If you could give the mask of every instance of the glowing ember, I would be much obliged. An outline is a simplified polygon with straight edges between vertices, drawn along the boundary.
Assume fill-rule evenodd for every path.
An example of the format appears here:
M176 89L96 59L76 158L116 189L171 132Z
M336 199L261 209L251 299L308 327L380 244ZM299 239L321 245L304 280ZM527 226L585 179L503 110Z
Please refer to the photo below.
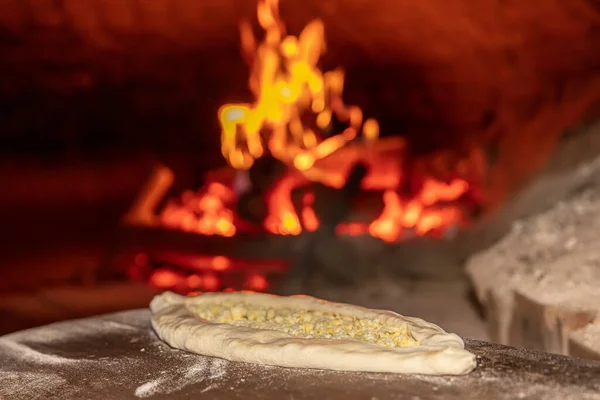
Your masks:
M269 154L287 166L287 172L276 181L264 195L267 216L259 227L240 219L234 210L238 198L235 184L211 181L197 193L185 192L178 201L169 202L160 215L163 226L206 235L230 236L260 230L279 235L299 235L303 230L315 231L320 223L313 204L318 200L311 191L306 191L300 205L294 204L292 194L295 189L309 186L314 182L337 188L343 187L347 170L357 161L369 161L370 171L361 184L361 189L379 191L383 198L383 210L369 222L351 222L340 224L336 230L338 234L355 235L369 234L389 242L398 241L407 231L415 235L433 234L463 221L463 211L454 203L469 191L469 184L458 177L445 183L428 177L413 193L400 192L399 187L407 179L399 161L405 156L406 143L400 139L379 139L379 124L373 119L364 120L361 108L345 105L342 100L344 74L341 69L322 73L316 65L325 49L324 26L320 20L311 21L298 36L287 35L278 11L278 0L258 0L258 20L265 33L264 41L258 43L249 24L241 23L242 50L250 64L249 86L256 100L250 104L226 104L218 111L222 130L222 154L235 171L248 170L260 156ZM328 137L324 133L330 129L334 119L347 125L342 132ZM215 268L227 269L227 260L215 260ZM166 283L172 278L156 278Z
M266 279L263 275L257 274L251 274L246 280L244 286L244 288L248 290L260 291L264 291L268 288L268 283Z
M161 289L172 290L183 294L233 290L243 290L266 291L270 285L266 276L273 276L280 275L288 269L286 263L265 260L259 261L235 260L222 256L207 256L172 253L156 252L151 255L140 253L131 257L131 264L127 270L131 279L138 281L148 282L151 286Z
M173 271L169 269L156 269L153 273L150 279L150 283L155 286L159 288L170 288L175 286L179 284L183 277Z
M448 226L461 220L462 214L459 209L453 206L428 209L427 206L435 206L438 202L455 200L467 191L468 185L465 181L455 180L448 184L428 179L423 186L422 191L414 198L409 201L402 201L396 191L386 191L383 198L385 206L381 216L369 226L369 233L374 236L390 242L397 240L403 229L412 229L416 235L424 235L433 230Z
M221 271L225 270L229 268L231 263L229 259L223 256L215 256L217 257L212 258L211 264L212 268L216 271Z
M303 198L302 219L304 228L310 232L315 231L319 225L319 221L312 207L314 200L314 193L310 192L306 192Z
M166 226L192 232L208 235L218 234L224 236L233 236L236 232L236 227L234 224L234 214L229 205L235 199L235 195L233 191L222 184L218 183L211 183L207 187L205 192L201 196L197 196L194 192L188 191L182 195L180 204L171 203L166 206L161 215L161 221Z

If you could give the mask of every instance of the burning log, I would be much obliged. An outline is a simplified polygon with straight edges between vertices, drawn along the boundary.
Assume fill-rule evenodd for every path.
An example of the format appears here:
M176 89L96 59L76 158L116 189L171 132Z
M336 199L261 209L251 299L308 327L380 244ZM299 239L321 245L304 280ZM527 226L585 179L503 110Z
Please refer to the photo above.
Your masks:
M338 190L334 188L317 183L294 189L292 193L292 201L295 210L298 215L303 215L304 210L309 206L314 212L316 218L320 214L324 214L335 202ZM347 224L357 223L367 225L374 221L381 215L384 208L384 191L374 190L360 190L350 201L351 211L347 213L342 222ZM310 230L314 230L314 228L306 226L306 218L302 218L303 228Z
M285 164L273 157L269 156L264 156L258 159L257 159L248 172L249 179L252 190L258 193L265 194L274 186L276 182L288 169L288 168Z
M248 179L248 189L243 191L238 195L238 199L236 205L236 210L241 218L243 218L254 224L261 225L269 215L267 200L268 193L277 183L287 171L287 166L275 158L270 156L267 156L257 159L247 172L236 172L245 178L241 179Z
M290 236L237 234L233 237L229 237L217 235L201 235L178 230L171 230L159 227L123 225L116 239L120 251L127 249L137 249L141 251L175 251L188 254L197 254L217 256L223 256L253 260L269 259L288 260L291 256L297 236Z
M154 225L155 221L154 213L160 203L163 201L164 197L173 183L174 179L174 174L168 167L161 165L157 165L150 175L148 180L130 208L128 214L124 216L124 222L133 224Z
M238 195L238 200L236 204L236 210L241 219L246 220L255 225L260 225L269 215L264 193L251 191Z
M327 209L315 210L320 222L316 231L311 234L303 247L302 252L295 257L295 261L289 274L279 289L281 293L307 293L309 281L317 272L323 273L334 279L347 281L352 264L352 253L347 246L341 251L332 248L337 242L336 228L347 216L351 209L352 201L360 189L361 183L368 171L364 164L356 163L348 175L345 186L340 189L333 189L320 184L315 185L316 196L321 197L326 193L327 197L333 198ZM348 262L340 262L339 257L348 258ZM330 260L331 256L338 259Z
M364 164L358 163L350 170L345 185L339 190L333 191L329 188L323 185L316 185L316 195L329 197L333 199L327 209L321 209L315 208L315 211L321 222L317 232L323 232L329 234L333 234L336 228L345 218L350 213L352 204L361 187L361 183L368 171L367 167ZM319 195L321 191L322 195Z

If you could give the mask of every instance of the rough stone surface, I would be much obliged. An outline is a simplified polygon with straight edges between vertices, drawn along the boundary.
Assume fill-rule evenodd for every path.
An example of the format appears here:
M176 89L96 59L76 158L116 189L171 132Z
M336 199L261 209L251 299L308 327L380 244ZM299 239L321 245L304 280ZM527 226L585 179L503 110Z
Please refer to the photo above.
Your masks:
M98 399L114 398L193 399L213 398L230 399L312 399L316 398L341 399L485 399L600 399L600 364L556 355L467 340L467 347L478 355L478 368L469 375L457 377L356 373L282 368L230 362L219 359L200 356L172 349L161 342L151 330L148 310L136 310L104 316L55 324L0 337L0 397L9 400L40 398L71 399L75 398Z
M600 320L588 325L584 328L572 333L569 338L568 349L569 354L576 357L592 359L600 361Z
M596 311L564 307L560 304L556 305L551 302L546 302L530 295L534 294L525 294L519 291L514 293L514 309L510 326L509 339L510 345L560 354L569 354L568 340L571 333L585 327L596 318ZM589 310L592 303L593 299L588 299L586 304Z
M594 319L600 310L600 252L597 247L600 237L600 185L597 178L600 162L596 161L583 167L591 177L586 188L559 202L545 212L516 222L510 233L492 247L473 256L467 263L467 271L474 285L477 296L488 312L491 339L506 344L523 346L525 342L534 343L547 351L567 353L568 336Z

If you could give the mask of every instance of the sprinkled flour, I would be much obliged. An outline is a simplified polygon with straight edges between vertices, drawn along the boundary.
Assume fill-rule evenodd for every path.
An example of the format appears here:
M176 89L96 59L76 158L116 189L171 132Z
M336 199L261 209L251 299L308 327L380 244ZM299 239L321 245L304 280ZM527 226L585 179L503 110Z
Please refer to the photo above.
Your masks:
M181 367L174 370L166 371L162 371L159 376L142 384L135 389L135 397L144 398L150 397L156 394L167 394L178 391L187 386L203 382L209 384L201 392L205 392L219 387L225 381L219 381L219 379L225 376L229 362L221 359L215 359L200 358L196 356L185 355L186 362L181 362Z
M12 351L16 359L17 357L41 364L50 364L54 365L59 364L76 363L86 360L76 360L54 355L45 354L30 347L24 344L1 338L0 339L0 345L6 350Z
M498 351L488 344L470 344L488 355L480 359L480 366L470 375L458 377L430 377L407 375L354 373L286 368L232 362L171 349L157 338L150 327L148 310L139 310L110 315L115 324L108 324L105 318L69 322L13 334L0 338L0 400L55 400L158 399L269 398L303 400L319 398L368 399L403 398L426 399L430 398L511 400L519 398L598 400L600 383L596 369L583 365L581 361L558 358L550 363L544 359L557 356L545 355L532 357L524 350L505 355L506 350ZM133 320L145 321L135 332L127 328Z
M4 388L9 388L10 398L16 400L21 398L30 400L37 399L48 399L52 393L63 388L67 382L64 378L56 374L36 372L8 372L0 371L0 385ZM3 399L9 399L6 397L0 397Z
M122 333L139 334L139 328L135 326L115 321L105 320L101 320L95 321L83 321L72 329L64 329L62 324L52 324L45 326L41 329L30 329L7 335L2 338L11 339L18 334L18 341L52 344L67 341L75 338L80 339L89 336L97 335L98 331L113 332Z

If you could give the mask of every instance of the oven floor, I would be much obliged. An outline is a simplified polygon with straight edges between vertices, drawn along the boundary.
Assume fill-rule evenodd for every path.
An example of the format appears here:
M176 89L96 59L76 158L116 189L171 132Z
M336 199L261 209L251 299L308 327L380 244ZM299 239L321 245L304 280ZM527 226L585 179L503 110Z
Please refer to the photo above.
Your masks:
M479 399L502 400L523 398L548 399L552 398L597 399L600 386L600 371L598 363L540 352L503 346L480 341L466 340L466 348L477 355L477 368L466 376L428 376L412 374L384 374L284 368L232 362L216 358L200 356L170 348L159 340L151 329L148 310L134 310L126 312L56 324L10 335L0 338L0 397L14 399L29 399L34 395L65 399L81 398L94 399L118 398L123 399L149 398L158 399L318 399L419 399L424 400L447 399Z

